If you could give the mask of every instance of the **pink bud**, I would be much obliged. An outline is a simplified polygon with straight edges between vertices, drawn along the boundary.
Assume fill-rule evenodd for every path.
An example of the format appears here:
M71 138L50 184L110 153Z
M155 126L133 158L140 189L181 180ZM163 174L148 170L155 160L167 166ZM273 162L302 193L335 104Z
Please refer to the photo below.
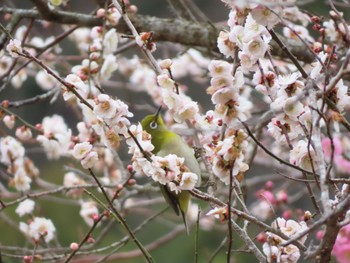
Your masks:
M33 256L24 256L23 259L25 263L31 263L33 258L31 257Z
M287 220L291 218L291 211L289 210L285 211L284 211L282 215L283 218Z
M134 179L129 179L128 181L128 185L131 186L135 185L136 184L136 180Z
M280 191L276 194L276 196L278 201L284 203L286 203L288 200L288 196L286 192L287 191L282 190Z
M256 237L256 241L258 241L260 243L265 243L267 240L267 236L265 232L263 232L259 233Z
M265 183L265 187L267 190L271 190L274 186L274 183L270 180Z
M14 127L15 123L15 116L13 115L6 115L3 119L3 121L7 128L12 129Z
M105 9L101 8L97 10L96 15L98 18L103 18L105 15Z
M322 240L324 235L324 231L321 230L316 233L316 238L320 240Z
M99 220L99 215L97 214L93 214L92 217L93 221L96 222Z
M91 244L95 242L95 239L91 236L87 239L87 243L90 243Z
M73 251L77 251L79 248L79 244L75 242L74 242L70 244L70 249Z

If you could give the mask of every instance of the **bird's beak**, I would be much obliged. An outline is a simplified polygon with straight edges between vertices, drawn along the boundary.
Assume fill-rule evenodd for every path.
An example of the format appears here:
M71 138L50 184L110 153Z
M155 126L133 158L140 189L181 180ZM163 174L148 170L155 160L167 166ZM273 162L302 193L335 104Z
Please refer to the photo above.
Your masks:
M155 116L155 120L153 120L157 123L158 123L158 119L160 112L162 108L162 106L158 106L160 107L158 108L156 113Z

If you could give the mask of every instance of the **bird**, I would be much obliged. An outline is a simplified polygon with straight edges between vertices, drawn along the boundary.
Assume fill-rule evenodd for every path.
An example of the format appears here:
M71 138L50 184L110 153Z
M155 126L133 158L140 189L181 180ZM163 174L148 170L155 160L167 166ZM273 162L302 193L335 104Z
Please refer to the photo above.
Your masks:
M161 116L160 115L160 107L156 114L148 115L142 119L141 124L144 130L151 135L151 141L154 147L153 154L163 157L169 154L175 154L179 157L184 159L184 164L190 171L198 176L198 180L196 186L200 186L200 175L201 171L199 163L195 157L193 149L177 134L167 129ZM184 190L178 193L170 190L168 186L159 184L162 193L166 201L172 208L178 216L181 214L188 235L189 230L186 218L186 214L188 210L191 195L188 191Z

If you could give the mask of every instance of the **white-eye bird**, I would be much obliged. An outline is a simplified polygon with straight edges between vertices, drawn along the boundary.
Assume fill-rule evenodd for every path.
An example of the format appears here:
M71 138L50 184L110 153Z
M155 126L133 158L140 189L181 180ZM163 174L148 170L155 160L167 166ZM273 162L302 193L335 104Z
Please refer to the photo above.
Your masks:
M141 122L143 129L147 131L152 136L151 141L154 146L153 154L164 157L169 154L175 154L179 157L184 159L184 165L193 173L197 174L198 178L196 186L200 186L201 172L200 167L198 162L194 155L194 151L180 136L166 128L162 118L159 115L159 111L155 114L146 116ZM187 213L190 201L190 193L184 190L177 194L169 189L167 186L159 184L162 193L167 202L179 216L181 214L188 234L188 226L186 220L186 213Z

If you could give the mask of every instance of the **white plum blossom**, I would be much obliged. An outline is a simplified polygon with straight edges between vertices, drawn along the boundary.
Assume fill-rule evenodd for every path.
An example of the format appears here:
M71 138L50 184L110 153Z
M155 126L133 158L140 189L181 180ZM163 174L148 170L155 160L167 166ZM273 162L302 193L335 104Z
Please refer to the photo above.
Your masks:
M33 211L35 206L35 202L34 201L30 199L27 199L19 203L18 207L16 208L15 212L21 217L27 214L31 214Z
M219 60L213 60L209 63L208 68L208 69L212 77L223 76L228 75L232 75L233 65L225 61Z
M350 101L350 97L348 91L348 86L344 85L344 83L342 79L336 84L336 91L337 89L336 95L336 99L335 103L339 111L342 112L348 107L349 107Z
M54 225L50 219L48 219L41 217L36 217L28 224L21 222L20 221L19 227L20 231L24 233L27 236L32 239L36 242L39 242L40 239L42 239L47 243L49 243L55 236L56 229Z
M84 83L80 77L75 74L69 74L65 79L66 82L73 86L79 95L83 97L83 98L87 98L89 88L87 84ZM76 97L74 93L67 88L63 86L64 92L63 96L66 101Z
M262 58L266 52L268 48L268 46L262 38L258 37L256 37L243 45L243 53L244 51L247 55L248 54L254 58Z
M266 256L269 263L275 262L275 259L277 259L280 253L280 252L277 246L271 246L267 243L264 243L263 246L263 252Z
M217 45L220 52L227 57L233 57L234 55L234 51L236 47L236 44L229 39L229 33L224 31L221 31L217 40Z
M70 187L83 184L86 182L79 177L73 172L69 172L64 175L63 186Z
M298 25L294 25L290 27L294 30L289 29L291 28L285 27L283 28L283 32L284 36L288 38L291 42L291 40L298 42L302 41L299 38L299 37L304 40L312 43L315 42L315 41L312 36L310 36L309 32L306 27Z
M263 245L263 251L267 258L268 262L295 263L299 260L300 256L300 252L298 248L294 245L290 244L286 246L282 246L281 244L284 240L280 237L272 233L267 232L267 241ZM278 229L284 234L289 237L292 237L303 231L307 230L307 224L303 221L299 222L299 223L293 220L286 220L282 218L277 218L272 224L272 228ZM302 244L306 241L307 235L298 240Z
M186 172L182 174L181 179L179 186L180 189L183 190L191 190L196 186L198 179L198 175L194 173L188 172Z
M239 58L241 62L242 69L247 70L249 71L254 69L253 65L254 66L256 62L256 59L252 56L242 51L241 50L238 54Z
M113 127L115 134L127 134L127 127L131 124L127 117L132 117L133 115L130 111L129 113L128 105L119 99L115 100L111 98L105 94L100 94L97 98L93 111L96 115L98 117L107 123L111 127ZM101 135L105 129L99 125L95 121L95 125L93 125L95 132Z
M8 71L9 70L12 63L12 58L9 56L3 55L3 53L5 53L0 51L0 76L5 75Z
M268 201L264 200L261 200L251 208L251 214L264 221L268 219L272 216L273 216L273 211L271 205Z
M323 25L325 29L325 35L330 41L330 42L334 43L338 42L341 38L341 34L339 32L336 28L335 23L331 18L330 20L323 21Z
M15 33L14 38L15 39L19 39L17 40L23 41L25 35L28 29L26 25L22 25L18 27Z
M197 114L199 110L197 102L192 101L189 97L182 93L178 94L172 90L171 89L163 88L161 93L163 98L164 104L166 104L169 109L169 111L173 116L174 120L179 123L184 121L193 119L196 114Z
M279 217L273 222L271 226L276 229L278 229L283 233L289 237L292 237L302 231L306 230L307 228L307 226L305 222L303 221L299 222L299 223L293 220L287 220L283 218ZM306 240L307 236L305 236L298 240L302 243L304 243Z
M15 124L16 117L14 116L16 115L6 115L3 119L3 121L7 128L11 129L14 128Z
M60 144L57 140L53 140L48 138L47 137L42 135L38 135L36 139L42 146L44 149L48 158L51 159L58 159L62 154L62 149Z
M165 59L160 61L159 60L159 65L161 69L170 69L173 63L171 59Z
M90 32L91 34L92 29L85 27L79 27L70 34L69 37L71 39L76 43L79 50L85 52L87 51L90 45L91 39Z
M57 85L57 81L54 77L43 70L39 70L41 71L38 71L35 77L36 82L43 90L48 91L46 90L50 90L53 88Z
M183 54L178 57L173 59L172 62L171 69L172 75L174 79L178 79L189 75L193 77L195 81L199 82L203 82L207 79L203 78L207 68L210 61L209 59L205 57L202 53L192 48L190 48Z
M15 187L17 191L19 191L24 192L29 190L31 186L32 179L28 176L25 170L21 167L15 172L15 174L13 180L14 187Z
M23 68L11 79L11 83L14 88L17 89L21 88L23 84L27 78L27 70L24 68Z
M230 41L234 43L241 49L243 49L243 45L244 31L244 27L239 25L237 25L230 31L229 36Z
M41 217L35 217L32 222L29 223L28 228L28 236L35 240L35 241L39 241L42 238L47 243L54 239L55 235L56 229L54 225L50 219L48 219Z
M246 136L243 131L239 131L236 136L230 136L221 141L219 141L217 145L213 150L215 155L210 157L213 159L213 173L223 182L227 185L229 184L231 176L237 176L240 172L244 172L248 170L249 166L244 162L244 156L242 150L246 148L248 144L246 140L245 141Z
M92 150L93 146L88 142L82 142L84 143L79 143L74 146L72 154L75 159L80 160L81 164L85 169L92 168L94 165L98 160L98 156L97 152Z
M118 23L121 17L121 15L119 11L114 7L112 7L108 9L106 15L105 15L108 22L111 26L116 26Z
M142 126L140 123L137 125L131 125L129 129L130 131L134 136L145 152L151 152L155 149L151 142L151 135L149 134L145 131L144 132ZM129 154L133 154L133 159L138 157L142 157L143 159L143 154L136 143L134 139L129 135L126 138L126 143L127 143L129 147L129 151L128 152Z
M81 160L81 164L84 169L92 168L94 165L98 160L98 156L97 152L93 151L91 151Z
M175 81L171 79L169 75L165 73L157 76L157 81L159 85L160 86L167 89L174 89L175 87Z
M92 217L96 215L98 215L99 212L95 202L91 201L85 201L81 203L81 207L80 214L88 226L92 226L94 222Z
M292 21L296 21L296 22L300 21L303 26L305 27L309 26L308 25L311 21L311 19L309 15L301 11L297 5L292 5L290 6L284 6L283 9L283 14L282 14L285 19ZM296 2L292 0L291 3L292 4Z
M259 24L263 26L267 26L270 29L272 29L275 25L279 23L279 18L274 12L280 13L282 12L282 8L277 6L277 7L274 8L274 11L273 13L270 8L266 8L268 7L262 5L258 5L258 6L253 9L252 8L251 14L255 21Z
M11 39L6 47L6 49L13 58L17 58L19 57L18 53L22 53L22 49L21 45L22 45L21 41L17 39Z
M213 216L223 222L224 221L227 219L227 215L228 211L227 207L216 207L212 209L208 212L207 212L206 216Z
M244 86L245 83L243 73L241 67L237 68L234 77L232 74L228 74L228 70L223 71L219 75L220 70L214 73L215 68L214 64L210 66L210 73L212 76L216 76L211 79L211 86L207 90L208 94L212 95L212 101L215 105L215 113L216 117L220 119L226 123L230 127L234 127L239 121L239 120L243 121L247 119L250 115L250 110L252 106L251 102L247 98L250 92L247 92ZM219 61L214 63L218 65Z
M100 76L99 76L101 80L107 80L111 78L112 74L118 68L118 64L115 55L111 54L108 54L105 58L100 71Z
M161 184L165 184L168 182L175 180L176 178L180 173L180 168L184 163L184 158L180 158L173 154L169 154L169 155L163 157L159 156L152 156L152 166L156 172L158 169L158 173L155 175L152 174L152 170L147 172L149 172L147 176L152 176L152 179L161 183Z
M71 144L71 130L67 126L64 120L61 116L57 115L48 116L43 119L42 124L43 135L38 135L36 139L43 147L49 159L58 159L59 157L67 155Z
M249 14L246 19L244 25L236 25L232 27L229 33L229 40L233 43L239 47L240 51L244 51L243 52L240 57L245 57L246 60L243 67L246 69L250 70L252 65L259 59L263 58L265 54L268 49L268 44L271 39L271 37L269 33L265 27L255 21L251 14Z
M93 146L88 142L82 142L84 143L79 143L75 145L72 153L74 158L81 160L86 157L87 154L92 150Z
M174 120L178 122L182 122L184 121L193 119L198 112L199 112L199 108L197 102L195 102L189 99L187 100L188 97L183 97L186 98L182 103L183 104L178 105L178 107L177 112L175 109L174 116Z
M268 36L269 38L269 34L264 26L256 22L251 14L249 14L246 19L244 26L244 30L243 37L242 39L243 43L247 43L254 39L264 36Z
M319 78L322 75L320 74L323 68L322 64L319 61L319 60L317 60L312 64L313 66L313 67L310 73L310 78L315 79L315 80ZM326 60L328 55L326 54L328 53L320 52L318 55L319 58L322 62L323 64Z
M113 53L117 50L118 44L118 36L115 28L111 28L104 36L103 41L103 50L104 54L108 55Z
M316 169L317 167L315 161L316 163L316 154L311 144L309 145L307 141L305 140L299 140L297 143L290 152L290 163L291 163L302 168L311 171L313 167L314 168Z
M97 102L95 106L94 107L94 112L97 116L102 118L102 119L106 118L109 119L113 117L116 113L117 109L117 105L118 106L115 100L111 99L109 95L105 94L99 94L97 98Z
M26 126L22 126L18 128L17 128L15 133L17 138L20 139L20 140L25 142L26 141L30 141L28 140L32 139L32 133L30 128Z
M73 172L69 172L64 175L63 184L63 186L68 187L72 187L86 184L86 182ZM70 189L66 194L74 197L78 197L83 193L83 189L79 188L75 189Z
M297 97L290 97L292 98L288 98L284 101L284 105L283 109L286 115L287 115L292 119L296 120L304 111L304 106Z
M23 160L23 159L25 155L25 150L23 146L19 141L14 138L10 136L8 136L0 139L0 162L9 165L15 160Z

